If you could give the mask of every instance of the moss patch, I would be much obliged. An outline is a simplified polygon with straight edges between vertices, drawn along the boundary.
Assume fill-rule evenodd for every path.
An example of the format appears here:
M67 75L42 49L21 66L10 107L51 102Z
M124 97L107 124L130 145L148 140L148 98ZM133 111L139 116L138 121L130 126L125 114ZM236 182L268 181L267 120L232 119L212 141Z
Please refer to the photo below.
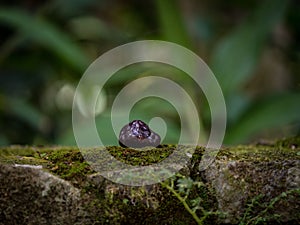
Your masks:
M97 175L86 159L100 163L104 160L101 155L105 150L115 159L127 164L143 166L151 165L162 161L176 151L177 145L163 145L156 148L135 149L113 146L85 149L81 151L75 147L63 147L59 146L45 147L12 146L0 149L0 164L20 164L41 165L47 170L70 182L81 190L85 203L86 210L91 215L99 215L99 217L93 218L95 223L103 224L107 223L114 224L139 224L141 218L147 224L182 224L186 223L193 224L193 220L178 200L167 190L163 188L160 184L142 187L133 187L115 184ZM282 140L269 144L262 144L242 146L227 147L220 150L216 158L215 168L210 168L212 179L198 170L200 161L205 149L204 147L197 147L188 166L179 172L195 181L203 182L206 186L193 187L187 200L191 205L194 199L202 199L201 205L206 211L214 210L223 205L225 209L230 207L233 199L242 204L232 210L242 209L237 216L246 213L243 218L251 219L251 215L260 215L258 211L264 208L263 202L270 202L274 196L278 196L286 191L286 183L293 184L296 179L294 175L297 168L295 163L300 160L300 137ZM252 210L250 215L243 207L262 192L270 194L259 199L262 207L255 206L257 210ZM184 155L194 150L189 146L179 146ZM295 199L290 202L296 202L299 197L299 193L290 196ZM207 222L214 224L216 218L208 218ZM94 177L100 180L97 182L91 181ZM223 203L217 201L223 198ZM219 193L226 193L222 197ZM136 217L127 217L132 214ZM269 184L276 184L275 187ZM199 215L204 214L199 211ZM210 181L206 182L207 177Z
M261 144L253 145L241 145L232 147L228 147L221 150L218 155L216 159L222 159L233 160L253 162L254 161L259 162L263 162L286 159L287 160L300 160L300 143L297 142L300 138L293 138L289 139L285 139L268 145L259 145Z
M71 147L59 146L47 147L12 146L8 147L0 148L0 163L11 164L19 164L42 165L51 172L67 180L77 179L80 177L94 172L85 160L86 154L83 156L77 147ZM265 162L283 159L288 160L300 160L300 137L280 140L270 145L254 145L227 147L220 150L216 159L227 161ZM107 160L96 155L102 151L106 151L117 160L130 165L138 166L146 166L160 162L172 154L177 147L176 145L162 145L157 148L148 148L140 149L124 148L116 146L101 147L90 149L86 149L92 156L95 152L97 163L101 163L101 160ZM197 147L192 159L192 163L199 163L205 148L201 147ZM190 152L191 147L182 145L180 151ZM190 169L198 167L194 165ZM191 176L194 176L192 171Z
M124 148L112 146L106 147L106 150L113 156L118 160L125 163L136 166L145 166L153 164L160 162L171 154L172 154L176 147L175 145L163 145L158 148L145 148L137 150L137 149L128 148Z

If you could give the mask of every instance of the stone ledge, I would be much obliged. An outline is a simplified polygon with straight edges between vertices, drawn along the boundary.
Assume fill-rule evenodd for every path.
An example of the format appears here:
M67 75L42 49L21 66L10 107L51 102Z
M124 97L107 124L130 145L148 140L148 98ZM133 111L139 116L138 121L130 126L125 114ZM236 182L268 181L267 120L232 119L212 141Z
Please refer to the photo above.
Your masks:
M149 185L142 187L132 187L113 183L92 170L82 157L78 149L69 147L25 147L16 146L0 149L0 224L146 224L196 224L195 220L185 209L179 200L160 184ZM189 200L200 198L202 206L207 212L212 211L217 212L217 216L213 215L208 217L203 224L253 224L264 219L266 224L300 224L300 144L294 140L286 143L282 141L271 145L243 146L222 149L218 154L216 160L204 171L199 171L199 164L204 148L198 148L193 155L191 162L179 172L191 180L203 182L204 186L200 187L193 187L190 193ZM116 152L125 153L127 161L129 152L135 160L140 156L128 149L114 147ZM166 149L155 150L155 154L159 154ZM203 212L197 210L199 217L203 216ZM175 146L163 146L168 150ZM179 184L179 178L175 178L175 184Z

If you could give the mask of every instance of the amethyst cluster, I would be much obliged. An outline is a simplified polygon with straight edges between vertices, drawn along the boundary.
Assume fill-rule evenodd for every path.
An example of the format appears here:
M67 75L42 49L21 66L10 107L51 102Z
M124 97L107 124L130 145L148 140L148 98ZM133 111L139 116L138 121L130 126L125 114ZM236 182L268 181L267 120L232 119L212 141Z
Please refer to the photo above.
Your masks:
M159 135L151 130L147 124L140 120L133 120L133 121L123 127L120 132L119 138L119 142L122 147L125 147L140 148L148 146L157 147L160 143L161 139Z

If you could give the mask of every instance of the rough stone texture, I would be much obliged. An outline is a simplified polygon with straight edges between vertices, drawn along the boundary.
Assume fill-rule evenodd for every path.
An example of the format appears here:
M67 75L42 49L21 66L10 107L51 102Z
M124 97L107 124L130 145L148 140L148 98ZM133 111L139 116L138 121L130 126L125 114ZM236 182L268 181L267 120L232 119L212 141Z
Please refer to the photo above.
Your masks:
M12 166L14 165L0 165L0 178L1 182L0 191L0 224L75 224L79 220L83 221L85 215L81 209L81 196L80 191L68 182L61 179L37 167L30 167L26 165Z
M228 215L224 222L230 223L237 222L244 212L246 203L260 194L264 196L264 201L268 201L284 192L291 191L289 190L300 188L300 160L293 160L266 162L245 162L216 160L205 172L206 179L211 184L215 191L218 204L218 209ZM298 194L298 198L288 199L289 205L288 209L283 207L280 203L276 205L275 212L281 215L281 222L287 222L293 220L300 221L300 197Z
M26 150L26 157L22 156L22 148L15 150L5 149L5 155L0 157L0 224L197 224L192 217L178 200L165 188L158 184L141 187L132 187L113 183L95 172L83 173L85 167L81 167L82 157L78 151L70 149L64 154L60 153L51 158L48 152L59 151L59 148L48 149L44 153L41 149ZM218 211L222 216L209 217L203 224L254 224L264 219L266 224L300 224L300 151L299 144L285 147L275 145L268 147L260 146L248 147L244 146L233 148L222 149L213 163L204 171L199 171L199 163L204 149L195 152L190 163L180 172L195 181L200 181L205 184L205 188L193 187L189 199L193 199L200 196L204 207L206 211ZM65 165L71 166L64 180L53 173L64 174L59 170ZM62 164L58 164L59 157L71 156L75 151L73 159L79 159L78 163L63 158ZM23 160L33 165L24 165ZM196 212L201 218L201 210ZM73 171L77 166L79 173ZM52 158L51 162L45 159ZM252 207L248 207L252 201Z

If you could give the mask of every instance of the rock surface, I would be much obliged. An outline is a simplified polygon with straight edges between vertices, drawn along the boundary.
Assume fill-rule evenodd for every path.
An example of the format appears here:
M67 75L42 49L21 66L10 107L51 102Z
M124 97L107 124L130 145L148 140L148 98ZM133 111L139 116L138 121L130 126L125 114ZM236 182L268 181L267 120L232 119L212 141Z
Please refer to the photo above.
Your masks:
M81 197L80 190L76 188L70 183L47 172L38 167L31 167L27 165L0 165L0 178L1 182L0 193L0 202L1 214L0 212L1 223L6 224L76 224L76 221L80 220L84 217L84 213L81 209Z
M165 185L173 186L173 190L183 197L188 193L186 201L190 208L194 208L199 218L203 218L203 224L253 224L257 223L276 224L300 224L300 145L294 139L290 142L278 142L269 146L241 146L223 149L219 152L215 161L204 171L199 171L199 165L204 149L200 148L196 150L189 164L180 171L181 175L170 179L162 184L157 184L140 187L134 187L117 184L105 179L86 164L79 151L74 148L36 148L12 147L1 149L0 160L0 224L197 224L193 217L179 200L167 189ZM128 157L128 149L115 148L124 154Z

